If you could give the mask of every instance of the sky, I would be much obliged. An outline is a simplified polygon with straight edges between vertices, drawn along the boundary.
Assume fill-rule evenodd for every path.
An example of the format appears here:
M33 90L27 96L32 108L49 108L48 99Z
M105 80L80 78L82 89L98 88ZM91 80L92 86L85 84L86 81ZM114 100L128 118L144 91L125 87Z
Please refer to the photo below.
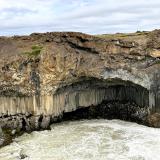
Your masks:
M66 31L84 32L90 34L98 34L128 32L144 31L156 29L160 28L160 0L0 0L0 35L4 35L8 36L15 35L27 35L36 32Z

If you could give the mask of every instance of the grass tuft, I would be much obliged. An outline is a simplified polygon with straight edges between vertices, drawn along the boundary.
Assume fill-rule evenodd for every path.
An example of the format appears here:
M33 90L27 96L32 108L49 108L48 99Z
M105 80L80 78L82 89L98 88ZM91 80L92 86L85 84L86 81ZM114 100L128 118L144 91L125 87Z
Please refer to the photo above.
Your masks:
M29 52L30 51L25 52L21 53L30 57L37 57L41 52L43 48L42 46L35 45L30 48L33 49Z

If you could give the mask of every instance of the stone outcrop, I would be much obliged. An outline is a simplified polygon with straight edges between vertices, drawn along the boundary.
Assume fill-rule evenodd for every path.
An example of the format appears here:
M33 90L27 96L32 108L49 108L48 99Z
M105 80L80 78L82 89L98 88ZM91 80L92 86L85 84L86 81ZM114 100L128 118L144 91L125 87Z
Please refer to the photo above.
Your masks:
M62 118L64 113L72 112L78 109L86 107L97 106L105 102L111 104L115 101L124 104L136 103L137 108L133 112L146 124L156 127L160 127L159 124L159 118L149 118L155 114L159 114L160 110L160 45L160 30L156 30L152 32L143 32L130 36L124 36L120 37L112 36L107 37L103 36L95 36L79 33L69 32L39 33L35 33L28 36L0 37L0 123L2 128L10 128L13 130L28 130L28 131L48 128L49 124L57 121ZM156 119L158 122L154 122L149 119Z

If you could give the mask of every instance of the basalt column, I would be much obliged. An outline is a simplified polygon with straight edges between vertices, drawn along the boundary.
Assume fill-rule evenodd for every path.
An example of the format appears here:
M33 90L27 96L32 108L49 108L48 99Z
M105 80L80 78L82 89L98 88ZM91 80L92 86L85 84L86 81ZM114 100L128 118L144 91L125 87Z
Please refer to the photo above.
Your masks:
M67 116L71 117L72 114L78 118L79 115L80 117L81 118L95 118L99 117L104 118L118 118L122 119L135 121L146 124L147 122L147 117L149 110L149 91L143 87L132 83L132 82L123 81L118 79L106 80L91 79L89 80L84 80L80 82L65 87L58 90L57 93L60 94L62 93L66 95L65 97L65 101L64 112L69 112L68 114L64 114L67 120ZM83 113L85 116L83 117Z

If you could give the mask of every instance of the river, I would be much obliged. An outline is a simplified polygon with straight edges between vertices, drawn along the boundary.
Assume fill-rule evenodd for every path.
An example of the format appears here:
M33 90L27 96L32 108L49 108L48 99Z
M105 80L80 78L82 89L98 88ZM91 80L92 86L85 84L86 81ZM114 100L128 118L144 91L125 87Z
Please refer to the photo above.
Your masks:
M29 134L26 133L19 137L15 139L13 143L0 149L0 160L17 160L21 159L30 160L160 160L160 129L151 128L134 123L117 120L108 120L101 119L97 120L92 120L70 121L55 124L51 125L51 130L41 131L36 131Z

